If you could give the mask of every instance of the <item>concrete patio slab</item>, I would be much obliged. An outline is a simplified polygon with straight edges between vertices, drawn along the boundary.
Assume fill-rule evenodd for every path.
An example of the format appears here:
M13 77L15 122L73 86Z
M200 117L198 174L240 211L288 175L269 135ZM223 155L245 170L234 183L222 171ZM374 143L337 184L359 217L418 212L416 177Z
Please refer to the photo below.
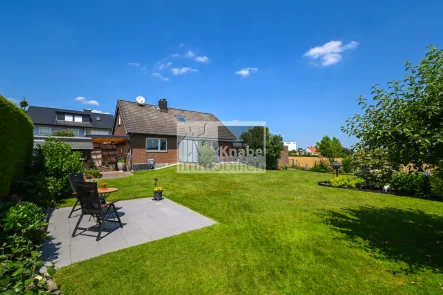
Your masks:
M48 229L52 238L44 243L43 250L43 258L47 265L55 261L57 268L114 251L183 233L215 224L214 221L170 200L154 201L150 198L138 199L118 202L116 207L122 207L118 211L123 225L121 229L117 223L106 223L101 240L97 242L96 237L98 232L94 219L85 216L81 222L80 227L88 228L88 231L77 230L76 236L72 238L72 233L79 218L80 210L73 213L72 217L68 218L71 208L54 209L50 214Z

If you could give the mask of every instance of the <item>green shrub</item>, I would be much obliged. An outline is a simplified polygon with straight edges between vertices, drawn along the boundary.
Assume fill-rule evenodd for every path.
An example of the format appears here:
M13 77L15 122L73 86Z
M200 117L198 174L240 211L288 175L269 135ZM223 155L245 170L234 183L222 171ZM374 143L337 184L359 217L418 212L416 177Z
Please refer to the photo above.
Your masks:
M416 195L416 196L425 197L431 195L431 181L429 175L422 173L394 173L391 182L391 186L394 191L399 192Z
M379 189L386 185L390 183L392 179L393 170L389 168L377 169L373 169L371 170L366 168L362 168L356 173L354 174L358 177L362 178L366 181L365 182L363 186L369 188L379 188Z
M47 280L51 278L55 271L53 267L48 267L47 272L51 275L40 274L40 269L44 263L40 259L41 254L40 249L42 241L47 235L44 229L46 216L41 208L32 203L25 202L17 204L0 204L0 217L3 229L0 233L0 290L1 294L48 294L48 284ZM42 276L41 280L37 279L37 275Z
M52 136L69 137L74 137L76 136L74 132L71 130L59 130L61 131L57 131L53 133L52 132Z
M11 207L3 220L5 233L6 232L11 235L15 234L20 235L30 240L34 244L38 244L42 243L47 236L47 232L43 230L46 225L46 215L42 208L39 207L35 204L28 202L23 202Z
M68 175L74 173L80 173L82 170L81 154L77 152L72 152L70 145L65 142L57 140L53 138L47 138L45 142L36 149L36 156L34 166L36 172L43 172L45 179L48 193L51 201L53 202L64 197L70 197L72 190L69 183Z
M309 169L310 171L317 172L328 172L332 171L331 167L330 167L328 162L325 160L322 160L315 162L314 166Z
M354 166L351 157L346 157L342 159L342 166L343 172L348 173L352 173L354 170Z
M0 119L0 145L3 159L0 166L0 196L9 196L11 184L15 181L21 180L24 174L26 165L30 164L33 145L33 124L25 112L1 95L0 96L0 116L5 119Z
M216 158L216 154L214 150L210 147L205 145L203 145L199 147L199 161L200 165L210 168L213 164L214 163Z
M443 198L443 169L439 168L436 168L433 174L430 178L431 192L432 196L437 197Z
M361 187L365 181L364 179L357 177L352 177L341 175L342 176L335 177L331 179L331 184L333 187L348 188L352 188Z
M413 174L405 173L396 173L392 175L391 185L392 189L398 192L411 193L413 193L415 189L414 188L414 176Z

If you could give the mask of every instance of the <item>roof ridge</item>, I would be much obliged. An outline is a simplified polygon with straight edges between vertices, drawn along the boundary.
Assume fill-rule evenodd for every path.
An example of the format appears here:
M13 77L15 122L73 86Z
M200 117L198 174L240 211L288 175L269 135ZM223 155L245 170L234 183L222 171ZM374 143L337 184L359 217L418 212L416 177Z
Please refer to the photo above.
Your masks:
M185 111L198 113L207 114L215 116L213 113L199 111L189 110L185 109L177 108L168 107L168 109L180 110ZM128 102L128 103L139 104L136 102L125 100L120 99L119 101ZM152 106L156 106L157 105L151 104L149 104L145 103L144 105Z
M80 110L64 109L60 108L48 107L40 106L30 105L28 108L28 109L32 107L35 108L51 109L53 110L66 111L81 112L87 114L96 114L109 115L113 116L112 114L108 113L100 113L92 112L92 109L90 113L83 111L85 110Z

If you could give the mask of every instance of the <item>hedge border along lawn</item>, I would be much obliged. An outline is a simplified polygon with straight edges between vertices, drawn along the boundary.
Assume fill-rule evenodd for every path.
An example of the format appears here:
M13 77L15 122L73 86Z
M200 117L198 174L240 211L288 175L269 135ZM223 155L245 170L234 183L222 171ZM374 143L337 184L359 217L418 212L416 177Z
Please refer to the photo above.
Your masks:
M33 143L33 123L24 111L0 94L0 112L1 116L0 123L0 148L2 159L0 162L0 196L5 196L9 195L11 183L22 178L26 164L29 162L32 155Z

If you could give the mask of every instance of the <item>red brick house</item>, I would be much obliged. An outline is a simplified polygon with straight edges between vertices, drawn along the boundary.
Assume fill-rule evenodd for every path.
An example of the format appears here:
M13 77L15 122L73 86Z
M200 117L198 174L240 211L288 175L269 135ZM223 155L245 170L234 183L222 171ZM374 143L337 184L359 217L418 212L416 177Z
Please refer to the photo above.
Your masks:
M198 147L204 144L210 145L215 148L226 146L231 147L237 139L221 121L214 114L186 110L173 108L169 108L165 99L161 99L157 105L144 104L122 100L118 100L115 112L114 123L112 134L119 136L129 135L129 149L127 163L131 170L139 170L147 168L148 159L154 159L156 167L168 165L180 162L198 162Z

